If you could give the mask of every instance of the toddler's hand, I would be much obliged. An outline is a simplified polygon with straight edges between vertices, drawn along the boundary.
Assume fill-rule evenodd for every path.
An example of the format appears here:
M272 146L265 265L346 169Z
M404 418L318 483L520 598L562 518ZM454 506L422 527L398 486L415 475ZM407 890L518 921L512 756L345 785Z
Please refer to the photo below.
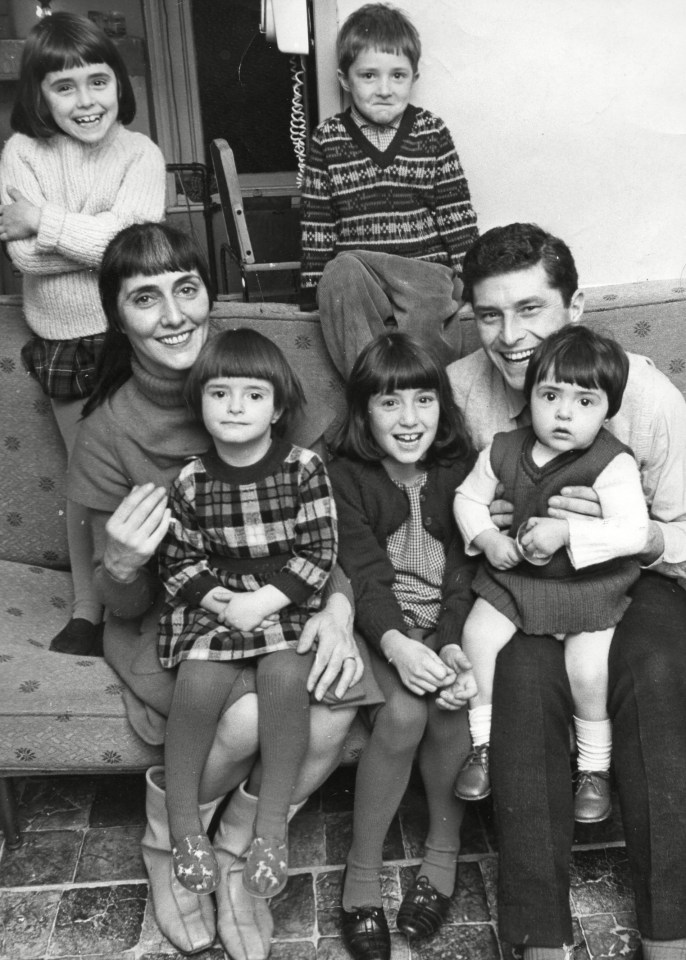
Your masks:
M525 552L539 558L549 557L568 543L569 537L569 526L567 520L533 517L528 522L526 532L520 536L520 543Z
M512 568L521 562L521 558L517 550L515 542L512 538L499 532L498 534L492 537L484 544L483 549L485 555L489 561L496 569L505 570Z
M204 596L200 602L201 607L211 613L217 615L219 621L223 622L222 616L228 604L235 595L232 591L223 587L217 586L212 589Z
M223 611L222 620L226 625L234 628L244 633L253 631L260 627L265 620L264 604L255 592L247 592L243 593L235 593Z

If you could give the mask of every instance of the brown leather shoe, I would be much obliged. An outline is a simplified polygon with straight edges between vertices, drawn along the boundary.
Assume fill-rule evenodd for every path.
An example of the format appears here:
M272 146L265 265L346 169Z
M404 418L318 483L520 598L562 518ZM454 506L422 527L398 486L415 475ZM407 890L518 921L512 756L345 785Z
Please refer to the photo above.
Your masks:
M490 795L491 791L489 768L489 744L475 745L465 761L456 778L454 792L459 799L470 801L481 800Z
M574 806L574 819L581 823L594 823L602 821L608 818L611 812L611 795L609 773L604 771L591 771L579 770L575 779Z

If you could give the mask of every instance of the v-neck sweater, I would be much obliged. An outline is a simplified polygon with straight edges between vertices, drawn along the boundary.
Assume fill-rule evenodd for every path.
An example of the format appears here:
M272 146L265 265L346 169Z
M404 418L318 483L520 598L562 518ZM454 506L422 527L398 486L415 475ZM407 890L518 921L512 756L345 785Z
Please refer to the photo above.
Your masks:
M388 149L381 151L372 144L347 110L323 121L313 133L307 160L301 200L302 244L301 286L316 287L328 261L345 250L370 250L439 263L459 269L465 252L478 235L468 185L448 128L440 118L421 108L408 105Z

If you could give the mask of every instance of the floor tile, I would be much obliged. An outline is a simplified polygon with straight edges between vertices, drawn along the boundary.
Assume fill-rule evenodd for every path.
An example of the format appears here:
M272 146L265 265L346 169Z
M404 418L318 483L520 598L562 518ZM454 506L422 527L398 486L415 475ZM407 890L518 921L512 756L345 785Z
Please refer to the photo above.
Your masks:
M89 812L97 789L96 780L86 777L48 777L50 778L29 779L24 783L19 808L19 825L22 833L28 831L35 832L44 830L78 829L87 827Z
M610 913L630 911L633 907L633 897L627 856L624 848L608 848L575 852L572 859L571 878L571 895L574 913L580 916L598 913Z
M580 918L580 925L588 947L588 952L591 959L610 957L617 958L627 958L633 956L639 945L640 939L636 924L636 919L633 912L612 914L600 914Z
M70 883L73 879L78 856L83 840L83 831L68 831L50 831L24 834L22 846L13 851L4 850L0 859L0 887L34 886L42 884Z
M313 936L315 920L315 904L313 878L311 873L290 876L287 887L271 901L272 912L274 920L274 937L279 939L294 938L304 939Z
M289 864L290 868L306 867L325 862L326 856L326 846L325 819L323 814L318 812L307 812L303 810L296 815L289 825Z
M141 850L141 840L145 827L141 824L132 826L117 826L89 830L86 834L75 877L76 882L129 880L146 881L146 875Z
M455 926L444 926L431 938L411 947L412 960L500 960L500 953L494 929L491 924L462 924Z
M270 960L316 960L318 954L314 943L310 941L282 942L277 941L273 945L270 955Z
M133 948L139 941L147 896L147 886L143 884L74 889L63 893L50 946L50 955L56 957L72 954L90 954L105 955Z
M28 960L46 955L50 935L60 902L60 891L44 891L16 892L6 891L0 893L0 960Z
M326 844L326 865L341 865L345 863L352 839L352 812L332 812L324 814L325 820Z

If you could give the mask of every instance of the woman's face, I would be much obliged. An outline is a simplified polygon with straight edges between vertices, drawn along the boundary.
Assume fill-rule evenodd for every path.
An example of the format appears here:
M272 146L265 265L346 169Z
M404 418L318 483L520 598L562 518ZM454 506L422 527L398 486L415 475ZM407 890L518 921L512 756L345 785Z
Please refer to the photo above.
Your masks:
M128 336L137 359L148 372L167 377L173 372L184 373L191 367L207 337L210 300L207 290L197 270L186 272L169 272L154 276L135 275L122 281L117 300L120 322L124 333Z

